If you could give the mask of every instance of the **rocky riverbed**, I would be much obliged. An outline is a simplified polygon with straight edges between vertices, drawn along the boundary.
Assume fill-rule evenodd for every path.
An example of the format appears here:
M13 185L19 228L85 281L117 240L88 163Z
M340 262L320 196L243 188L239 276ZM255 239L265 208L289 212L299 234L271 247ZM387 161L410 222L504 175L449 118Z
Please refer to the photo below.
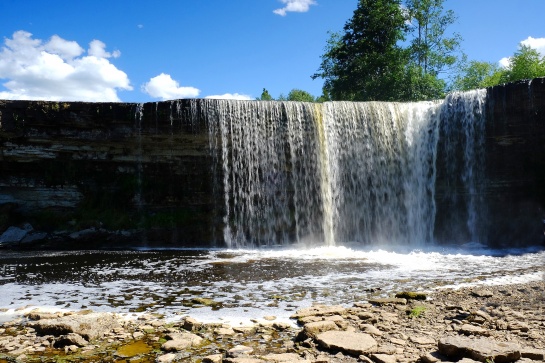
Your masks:
M166 322L160 315L137 315L128 317L115 314L94 312L89 310L74 312L47 312L36 309L0 326L0 362L177 362L181 361L218 363L309 362L320 363L353 362L384 363L405 362L478 361L490 363L545 361L545 283L541 281L518 285L493 286L438 290L428 295L397 292L397 297L372 299L355 303L351 306L314 305L297 311L292 317L292 323L276 322L275 316L267 316L250 326L231 326L220 323L202 323L189 316L180 316L179 320Z

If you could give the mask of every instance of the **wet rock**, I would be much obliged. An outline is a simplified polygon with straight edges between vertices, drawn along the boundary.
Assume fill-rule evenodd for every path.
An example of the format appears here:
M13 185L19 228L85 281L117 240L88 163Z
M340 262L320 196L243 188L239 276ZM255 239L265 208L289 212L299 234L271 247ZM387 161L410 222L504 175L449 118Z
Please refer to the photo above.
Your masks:
M377 347L377 341L369 334L345 331L326 331L328 332L320 333L315 339L318 344L323 348L331 350L337 350L356 357L360 355L375 351Z
M167 339L170 339L161 346L162 349L169 352L174 351L178 351L186 349L193 346L197 346L202 343L203 339L197 335L190 333L171 333L166 336Z
M190 331L194 331L198 330L202 327L202 323L201 323L195 319L190 317L186 317L183 322L183 326L182 324L183 329Z
M222 361L225 363L262 363L265 361L254 357L238 357L236 358L226 358Z
M5 244L19 243L24 239L27 234L33 230L33 228L30 224L26 224L21 228L13 226L9 227L5 232L0 235L0 245Z
M427 299L427 295L425 293L417 292L404 291L395 294L395 298L403 298L409 300L425 300Z
M168 353L168 354L161 355L156 358L155 362L158 363L169 363L173 362L176 358L177 357L176 354L172 353ZM203 358L203 363L207 363L204 360Z
M456 359L464 357L473 359L482 362L486 362L490 358L496 363L507 363L517 361L521 356L521 349L519 345L515 343L501 342L497 342L493 340L483 338L473 339L459 336L457 337L449 337L441 338L438 344L439 352L450 358Z

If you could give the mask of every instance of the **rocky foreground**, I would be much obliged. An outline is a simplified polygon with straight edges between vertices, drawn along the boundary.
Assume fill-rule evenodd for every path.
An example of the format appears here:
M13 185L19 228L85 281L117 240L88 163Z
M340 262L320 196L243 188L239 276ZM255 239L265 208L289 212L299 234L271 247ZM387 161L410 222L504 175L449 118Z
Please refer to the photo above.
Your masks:
M178 322L167 323L159 316L144 315L134 319L127 319L117 315L87 311L68 313L52 313L32 311L20 319L0 325L0 362L182 362L225 363L305 362L322 363L353 362L379 363L414 362L435 363L445 361L499 363L545 361L545 283L541 281L527 284L491 287L478 287L455 290L441 290L429 295L413 293L398 293L396 297L354 303L353 307L316 305L297 311L292 317L295 324L275 322L275 317L266 317L267 322L245 327L230 326L223 324L203 324L190 317L183 317Z

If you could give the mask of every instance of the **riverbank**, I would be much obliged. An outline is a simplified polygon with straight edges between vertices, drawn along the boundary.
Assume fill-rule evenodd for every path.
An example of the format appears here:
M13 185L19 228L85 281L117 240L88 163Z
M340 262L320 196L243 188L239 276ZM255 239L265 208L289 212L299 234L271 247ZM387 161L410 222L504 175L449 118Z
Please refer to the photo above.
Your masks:
M460 360L463 356L484 362L545 361L545 283L540 281L523 284L438 290L427 295L425 300L417 300L421 295L353 302L352 306L315 305L298 311L292 315L292 323L280 322L273 316L254 316L254 325L232 326L221 323L202 323L188 316L181 316L178 320L166 322L161 315L142 315L124 316L87 310L75 312L51 312L29 311L23 316L0 326L0 362L24 361L29 362L170 362L180 361L224 363L278 362L298 361L338 363L359 361L385 363L422 361L428 363Z

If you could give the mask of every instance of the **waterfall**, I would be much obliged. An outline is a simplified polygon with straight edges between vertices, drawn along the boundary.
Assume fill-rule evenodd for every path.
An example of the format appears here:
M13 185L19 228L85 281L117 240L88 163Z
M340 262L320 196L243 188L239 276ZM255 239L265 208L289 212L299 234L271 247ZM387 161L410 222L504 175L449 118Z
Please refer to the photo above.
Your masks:
M485 108L486 89L466 92L456 92L448 95L442 105L441 115L442 157L440 162L444 167L445 179L449 183L444 193L444 198L449 201L451 216L451 227L458 229L449 231L451 241L456 239L463 233L462 240L474 242L485 242L481 232L486 224L486 212L483 199L485 162L484 148L485 138Z
M470 189L467 204L468 224L477 224L478 187L479 161L473 164L469 161L483 157L473 151L484 131L470 121L483 105L479 97L469 94L465 100L460 94L453 94L443 102L396 103L378 102L328 102L321 104L293 102L213 100L200 100L201 116L206 119L209 129L211 151L218 162L219 178L222 185L224 239L228 247L276 246L296 243L308 245L333 245L337 243L390 244L418 245L433 241L435 210L435 191L437 148L440 130L460 129L467 134L466 139L477 140L472 145L465 143L463 167L455 163L447 169L460 173L460 181ZM444 155L457 152L459 146L452 144Z

